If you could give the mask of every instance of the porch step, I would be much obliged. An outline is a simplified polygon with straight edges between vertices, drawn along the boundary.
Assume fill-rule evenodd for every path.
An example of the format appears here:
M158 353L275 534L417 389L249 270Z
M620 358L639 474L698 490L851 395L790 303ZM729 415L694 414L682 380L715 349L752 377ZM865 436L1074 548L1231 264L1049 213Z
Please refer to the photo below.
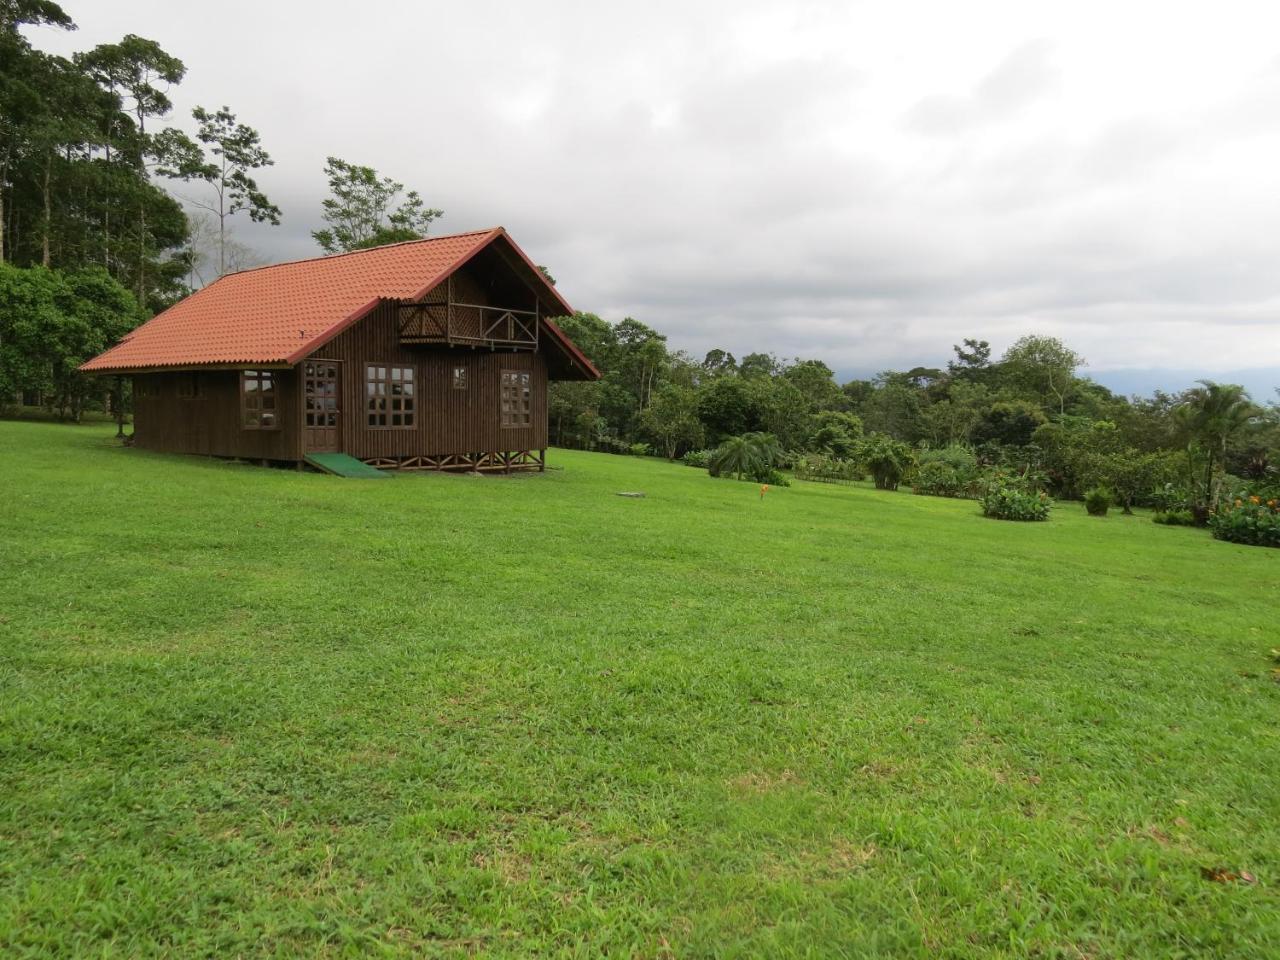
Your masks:
M304 455L305 461L323 472L349 478L371 479L390 478L388 474L366 464L361 461L346 454L333 452L315 452Z

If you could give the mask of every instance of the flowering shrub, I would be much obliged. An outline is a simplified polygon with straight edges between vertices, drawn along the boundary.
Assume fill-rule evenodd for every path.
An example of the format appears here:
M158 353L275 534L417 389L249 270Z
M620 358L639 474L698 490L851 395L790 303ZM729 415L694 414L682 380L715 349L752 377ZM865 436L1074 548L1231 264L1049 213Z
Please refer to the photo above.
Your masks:
M1280 547L1280 501L1275 499L1263 500L1257 495L1245 497L1237 497L1223 502L1209 515L1209 525L1216 539L1237 543L1263 546Z
M1006 482L996 481L989 485L980 502L982 511L985 516L997 519L1019 521L1048 521L1052 502L1044 491L1027 490L1019 485Z

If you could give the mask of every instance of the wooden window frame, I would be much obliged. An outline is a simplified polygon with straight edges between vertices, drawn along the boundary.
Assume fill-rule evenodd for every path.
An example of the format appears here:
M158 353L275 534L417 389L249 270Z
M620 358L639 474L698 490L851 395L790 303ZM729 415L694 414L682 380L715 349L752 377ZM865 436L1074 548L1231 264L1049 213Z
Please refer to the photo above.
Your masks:
M280 427L280 410L278 401L282 394L277 388L277 370L256 368L240 371L240 402L241 428L245 430L266 431L278 431ZM271 423L263 424L263 413L269 411ZM249 383L256 384L253 390L248 389ZM262 402L267 399L271 401L269 407Z
M500 421L502 429L527 429L533 426L533 387L531 370L502 369L500 373Z
M467 367L463 366L454 366L452 372L452 389L457 390L467 390L469 383L469 372Z
M364 416L367 430L417 430L417 367L413 365L373 362L365 362ZM398 417L401 423L393 422Z
M190 371L179 374L180 378L178 382L177 393L179 399L186 400L192 400L199 397L199 374L195 371Z

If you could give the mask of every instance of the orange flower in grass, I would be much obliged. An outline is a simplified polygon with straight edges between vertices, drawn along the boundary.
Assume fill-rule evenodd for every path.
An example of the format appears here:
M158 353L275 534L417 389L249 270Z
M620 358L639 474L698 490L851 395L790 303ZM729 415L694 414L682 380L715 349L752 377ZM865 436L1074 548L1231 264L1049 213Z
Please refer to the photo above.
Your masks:
M1256 505L1260 503L1260 498L1255 495L1249 497L1250 502Z
M1234 506L1238 507L1242 506L1242 500L1238 498L1234 501Z

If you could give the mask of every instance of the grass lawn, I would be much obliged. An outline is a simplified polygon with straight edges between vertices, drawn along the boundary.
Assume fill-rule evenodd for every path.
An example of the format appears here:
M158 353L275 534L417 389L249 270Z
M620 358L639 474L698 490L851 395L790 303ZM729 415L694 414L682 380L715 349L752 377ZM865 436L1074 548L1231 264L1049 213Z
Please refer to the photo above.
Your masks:
M1087 518L1079 504L1060 504L1047 525L983 520L973 503L808 483L769 492L656 461L553 451L557 471L507 479L413 474L374 484L119 448L110 427L0 422L0 952L5 956L421 956L1274 957L1280 954L1280 685L1270 676L1269 648L1280 645L1280 551L1218 543L1204 533L1125 517ZM1257 882L1214 882L1202 869L1249 872Z

